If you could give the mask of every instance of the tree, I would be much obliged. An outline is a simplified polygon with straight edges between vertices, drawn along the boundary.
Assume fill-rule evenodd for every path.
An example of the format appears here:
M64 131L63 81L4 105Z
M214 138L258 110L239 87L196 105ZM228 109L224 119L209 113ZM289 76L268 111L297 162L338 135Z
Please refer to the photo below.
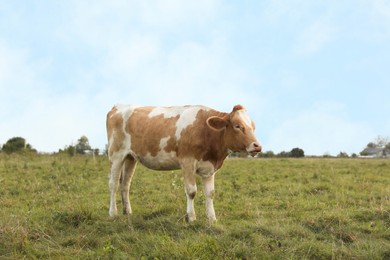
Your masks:
M85 136L81 136L78 140L76 144L67 145L63 150L61 149L59 149L58 153L66 153L70 155L71 156L73 156L77 154L82 154L82 155L86 154L90 154L90 155L94 154L95 155L99 155L99 149L92 149L90 145L89 146L89 141L87 137Z
M259 155L259 157L270 158L276 157L275 156L274 152L270 150L271 151L266 151L266 152Z
M304 157L304 151L302 149L298 148L293 148L290 152L290 157L294 157L297 158Z
M361 156L382 157L388 157L389 154L390 156L390 138L386 137L378 136L374 141L367 144L367 145L360 153Z
M337 157L342 158L348 158L349 157L347 153L345 152L340 152L337 156Z
M384 148L389 142L390 144L390 141L388 137L378 136L375 140L376 147Z
M383 156L386 157L389 155L390 155L390 142L386 144L383 151Z
M81 154L85 154L87 150L88 151L91 151L92 149L90 145L89 144L88 138L85 136L83 136L78 139L78 142L75 147L76 151L76 153Z
M26 143L26 141L24 138L20 137L14 137L10 139L3 145L2 150L3 151L6 153L10 154L10 153L22 151L29 151L36 152L36 151L30 144Z
M277 154L277 157L285 158L290 157L290 153L285 151L281 151L281 152Z

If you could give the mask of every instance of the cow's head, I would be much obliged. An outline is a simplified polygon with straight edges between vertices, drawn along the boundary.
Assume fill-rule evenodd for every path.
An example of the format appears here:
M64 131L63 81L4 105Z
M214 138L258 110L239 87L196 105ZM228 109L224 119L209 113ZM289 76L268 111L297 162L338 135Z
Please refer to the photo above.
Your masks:
M254 156L255 154L260 153L262 149L261 145L254 135L255 125L253 121L248 116L244 107L240 105L236 105L232 112L223 117L214 116L207 118L207 125L212 129L216 131L224 131L224 135L226 144L229 149L233 151L245 151L249 153Z

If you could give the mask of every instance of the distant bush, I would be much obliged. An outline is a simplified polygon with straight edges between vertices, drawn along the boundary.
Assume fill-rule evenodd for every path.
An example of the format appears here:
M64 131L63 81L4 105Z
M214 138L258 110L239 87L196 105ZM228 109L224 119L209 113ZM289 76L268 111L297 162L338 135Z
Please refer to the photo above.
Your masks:
M1 150L6 153L10 154L15 152L19 152L23 151L32 152L36 153L37 152L30 144L26 143L26 141L24 138L20 137L14 137L10 139L3 145Z
M304 151L302 149L298 148L293 148L290 152L290 157L294 157L297 158L304 157Z
M263 158L271 158L275 157L275 155L273 151L267 151L263 153L260 153L258 156L258 157Z
M63 149L59 149L58 153L62 154L65 153L71 156L73 156L77 154L86 155L99 155L99 149L96 148L94 149L90 146L88 138L85 136L81 136L78 140L76 144L74 146L73 144L65 146L65 148Z
M276 158L274 157L281 158L287 158L292 157L296 158L303 157L305 156L303 150L299 148L293 148L290 152L282 151L280 153L276 154L272 151L267 151L258 155L259 158Z
M278 152L277 157L284 158L290 157L290 156L289 152L283 151L279 153Z
M337 156L337 157L342 158L347 158L350 156L345 152L340 152Z

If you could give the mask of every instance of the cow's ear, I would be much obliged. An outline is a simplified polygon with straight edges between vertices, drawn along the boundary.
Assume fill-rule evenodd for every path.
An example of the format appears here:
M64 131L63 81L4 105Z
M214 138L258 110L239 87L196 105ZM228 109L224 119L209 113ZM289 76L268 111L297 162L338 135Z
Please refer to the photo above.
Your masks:
M209 117L206 122L207 122L207 125L212 129L216 131L220 131L224 130L227 126L228 125L228 121L226 119L216 116L211 116L213 117Z

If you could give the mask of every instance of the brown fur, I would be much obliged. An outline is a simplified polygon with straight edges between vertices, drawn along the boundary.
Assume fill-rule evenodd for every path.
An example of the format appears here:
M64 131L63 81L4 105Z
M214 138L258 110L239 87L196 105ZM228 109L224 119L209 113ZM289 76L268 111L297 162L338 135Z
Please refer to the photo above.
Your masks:
M154 109L150 107L146 107L142 108L137 108L126 123L125 131L131 135L131 148L137 155L144 156L150 153L151 156L156 156L160 149L160 139L167 137L171 137L168 141L168 145L165 149L166 152L175 151L176 147L176 141L175 132L176 128L175 125L180 116L178 116L171 118L166 118L162 115L156 116L152 118L148 119L148 114Z

